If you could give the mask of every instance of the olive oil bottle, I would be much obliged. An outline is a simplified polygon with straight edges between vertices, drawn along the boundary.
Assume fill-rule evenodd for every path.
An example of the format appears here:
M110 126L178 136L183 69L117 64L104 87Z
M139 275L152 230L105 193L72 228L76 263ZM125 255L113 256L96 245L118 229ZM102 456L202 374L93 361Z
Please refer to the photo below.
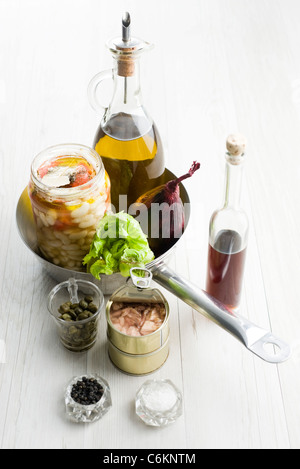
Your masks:
M162 183L165 169L164 156L162 142L155 124L143 106L140 83L139 60L142 53L151 45L139 39L131 38L130 31L130 17L127 12L122 19L122 37L111 40L107 45L113 56L114 62L113 70L98 73L91 81L89 87L89 95L92 106L96 109L100 107L96 94L97 87L104 78L113 78L114 87L112 99L105 111L95 136L93 146L100 156L111 181L111 202L117 213L121 209L126 210L144 193Z

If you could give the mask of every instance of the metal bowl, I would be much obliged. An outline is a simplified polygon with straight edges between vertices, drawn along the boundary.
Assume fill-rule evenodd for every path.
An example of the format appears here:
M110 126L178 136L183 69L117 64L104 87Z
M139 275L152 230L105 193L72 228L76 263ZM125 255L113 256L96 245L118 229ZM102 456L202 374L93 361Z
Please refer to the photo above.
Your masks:
M118 273L110 275L101 275L101 281L97 280L90 273L75 271L58 266L45 259L38 248L35 223L27 187L23 191L19 199L16 210L16 220L19 233L21 238L25 244L32 252L43 267L52 278L58 282L67 281L70 277L88 280L96 284L101 289L103 293L109 295L126 283L127 279ZM188 222L190 214L189 201L189 197L183 185L181 183L180 190L181 198L184 204L186 227ZM146 266L151 268L161 261L165 261L172 253L180 238L179 238L175 245ZM177 177L171 172L166 169L164 177L165 183Z

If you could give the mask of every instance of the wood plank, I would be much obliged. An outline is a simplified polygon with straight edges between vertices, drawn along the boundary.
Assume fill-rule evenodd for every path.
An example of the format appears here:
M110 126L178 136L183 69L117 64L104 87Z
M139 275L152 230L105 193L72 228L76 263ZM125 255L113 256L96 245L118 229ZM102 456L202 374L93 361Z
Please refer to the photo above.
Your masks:
M91 145L100 117L89 106L86 91L89 80L99 71L111 67L111 57L104 44L119 28L125 3L119 0L112 3L96 0L23 0L1 0L0 9L0 194L5 202L0 205L1 233L0 253L1 265L0 339L6 345L6 363L0 363L0 448L157 448L300 448L299 365L299 258L299 163L300 75L298 18L300 6L297 0L190 0L187 5L177 0L152 1L151 6L136 0L127 1L137 35L155 43L155 48L141 59L143 93L146 106L159 128L166 152L167 166L177 174L185 173L194 158L201 162L201 170L185 184L192 202L192 215L188 230L170 263L176 271L203 289L205 284L209 216L222 200L224 172L223 152L227 133L239 130L247 136L248 144L243 201L250 218L250 235L245 275L242 311L250 320L272 331L292 345L293 357L277 367L261 361L227 333L169 293L164 291L171 306L171 352L164 366L149 377L131 377L117 371L108 358L104 314L101 319L98 344L87 354L73 355L62 349L44 300L54 284L19 238L15 223L15 209L19 196L28 181L31 161L36 154L49 145L70 141ZM113 407L101 422L89 426L73 425L64 416L63 391L69 377L89 371L98 371L109 381L112 391ZM134 397L138 388L147 378L171 378L184 394L184 413L174 425L162 429L147 427L135 416Z

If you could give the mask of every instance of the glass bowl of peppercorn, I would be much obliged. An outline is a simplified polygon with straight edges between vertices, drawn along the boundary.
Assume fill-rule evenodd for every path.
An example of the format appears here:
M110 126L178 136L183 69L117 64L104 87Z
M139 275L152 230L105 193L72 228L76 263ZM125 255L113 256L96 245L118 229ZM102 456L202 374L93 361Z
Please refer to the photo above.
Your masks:
M89 350L96 342L98 330L98 321L104 306L104 297L102 292L94 283L84 280L70 278L70 279L55 286L48 295L48 309L57 327L58 334L61 342L66 349L75 352L83 352Z
M65 393L65 399L66 413L70 419L76 422L85 422L83 423L93 422L103 417L108 411L112 405L110 389L107 381L97 374L88 374L81 376L73 377L68 384Z

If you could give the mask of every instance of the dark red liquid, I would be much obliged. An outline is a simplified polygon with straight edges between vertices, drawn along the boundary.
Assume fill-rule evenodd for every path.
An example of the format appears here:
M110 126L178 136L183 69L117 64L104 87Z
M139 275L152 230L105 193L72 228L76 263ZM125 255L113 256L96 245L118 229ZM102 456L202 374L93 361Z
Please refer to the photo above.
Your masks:
M209 245L206 290L208 293L230 308L236 308L240 302L246 253L246 248L241 249L242 241L239 234L231 230L221 230L217 236L214 246Z

